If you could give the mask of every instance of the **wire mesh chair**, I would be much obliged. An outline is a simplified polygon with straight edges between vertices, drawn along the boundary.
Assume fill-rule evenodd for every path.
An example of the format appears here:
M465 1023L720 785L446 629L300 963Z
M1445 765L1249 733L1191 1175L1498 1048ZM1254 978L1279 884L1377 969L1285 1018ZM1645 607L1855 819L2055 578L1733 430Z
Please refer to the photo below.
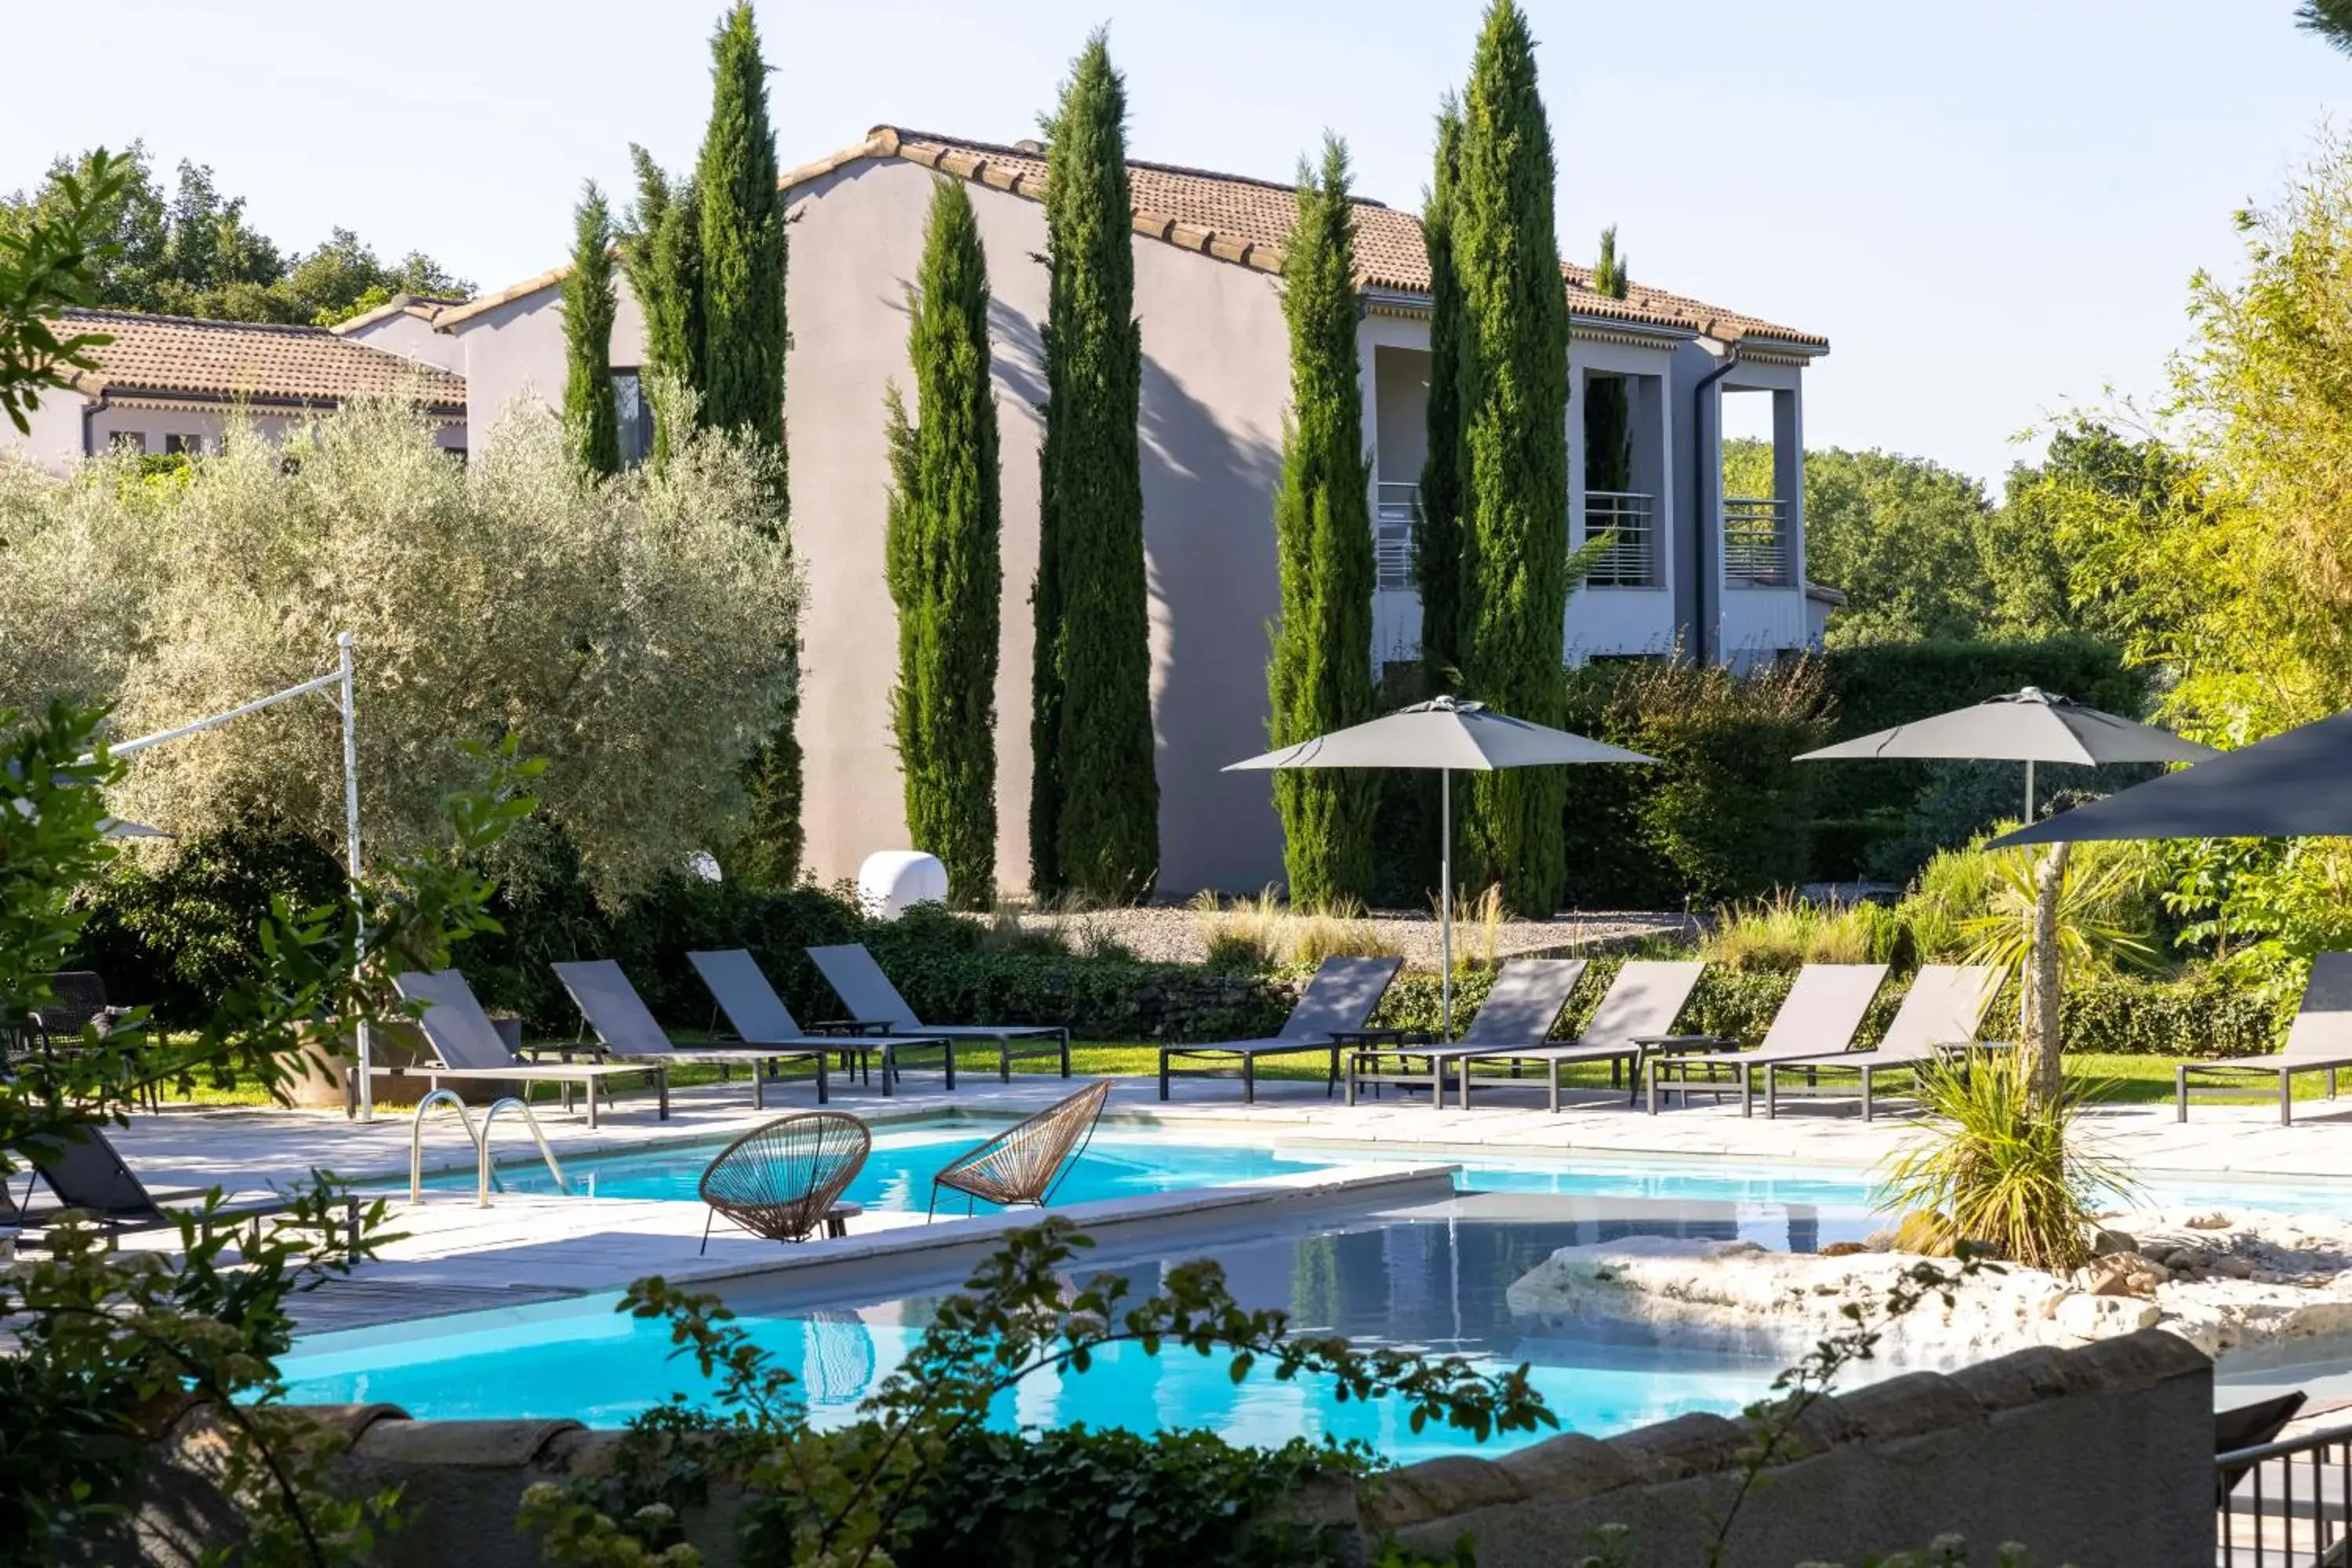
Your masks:
M753 1130L723 1150L704 1172L698 1194L709 1208L702 1245L706 1252L711 1224L720 1215L755 1235L778 1241L803 1241L822 1227L830 1237L845 1235L845 1220L862 1212L856 1205L835 1203L866 1161L871 1143L869 1130L859 1118L837 1112L806 1112L781 1118Z
M957 1157L934 1176L926 1219L934 1215L941 1186L965 1194L969 1214L976 1198L1003 1206L1031 1205L1043 1207L1087 1144L1114 1082L1107 1079L1097 1081Z

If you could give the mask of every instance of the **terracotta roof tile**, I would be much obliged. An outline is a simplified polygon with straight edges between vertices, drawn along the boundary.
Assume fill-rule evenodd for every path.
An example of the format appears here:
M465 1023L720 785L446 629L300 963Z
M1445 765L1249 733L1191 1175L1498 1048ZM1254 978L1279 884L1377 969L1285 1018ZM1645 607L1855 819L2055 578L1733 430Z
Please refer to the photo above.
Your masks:
M77 389L266 398L331 404L359 396L404 396L435 408L462 408L467 399L465 380L446 371L341 338L325 328L210 321L121 311L73 309L61 312L60 325L72 331L110 332L114 341L93 351L99 367L76 378Z
M1296 215L1297 188L1290 184L1144 162L1129 163L1136 230L1213 256L1276 270ZM1034 143L1008 147L885 125L876 129L860 147L785 177L788 184L860 156L891 155L1042 198L1046 167L1044 151ZM1589 268L1563 265L1572 310L1587 317L1688 331L1728 342L1753 335L1825 351L1827 339L1635 282L1622 301L1594 293ZM1425 294L1431 279L1419 217L1376 202L1360 201L1355 212L1360 286Z

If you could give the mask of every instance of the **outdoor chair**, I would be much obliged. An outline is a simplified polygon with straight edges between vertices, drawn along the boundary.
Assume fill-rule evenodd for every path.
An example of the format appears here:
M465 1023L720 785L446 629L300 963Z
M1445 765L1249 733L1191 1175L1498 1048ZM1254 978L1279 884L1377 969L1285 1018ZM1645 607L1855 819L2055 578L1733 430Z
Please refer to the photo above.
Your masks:
M1737 1090L1743 1116L1751 1115L1757 1070L1774 1060L1810 1057L1848 1049L1888 971L1887 964L1808 964L1801 969L1762 1041L1753 1049L1738 1050L1735 1041L1690 1037L1684 1043L1733 1047L1709 1051L1703 1048L1652 1054L1643 1062L1647 1110L1656 1115L1663 1094L1681 1093L1686 1105L1694 1092L1717 1097Z
M1958 1055L1964 1058L2007 973L2001 966L1929 964L1919 969L1884 1037L1874 1049L1777 1058L1763 1063L1767 1118L1776 1118L1780 1095L1819 1096L1846 1092L1840 1083L1821 1083L1821 1074L1858 1078L1862 1119L1874 1118L1876 1080L1882 1075L1900 1075L1916 1085L1921 1070ZM1788 1083L1780 1079L1783 1071L1792 1076Z
M103 978L92 971L50 973L47 977L51 994L39 1007L28 1011L10 1035L7 1055L12 1058L39 1057L50 1060L77 1054L83 1048L85 1029L102 1040L138 1012L134 1008L110 1005ZM161 1110L162 1085L151 1082L138 1086L138 1097L151 1110Z
M1069 1031L1066 1026L934 1025L922 1022L862 943L807 948L808 955L842 1001L850 1016L845 1020L820 1022L818 1029L837 1026L929 1037L949 1041L948 1088L954 1088L952 1042L963 1040L994 1041L998 1049L1001 1081L1010 1082L1011 1064L1016 1058L1057 1057L1062 1078L1071 1077Z
M423 1006L416 1024L436 1062L413 1065L372 1063L370 1076L394 1080L421 1077L430 1090L447 1083L519 1084L526 1097L533 1087L543 1084L557 1087L567 1112L573 1089L582 1090L591 1130L598 1126L597 1091L601 1089L607 1103L617 1109L613 1087L617 1080L636 1079L649 1082L656 1092L658 1119L667 1121L668 1110L667 1073L662 1064L541 1063L518 1056L508 1047L459 971L451 969L430 973L410 972L394 976L394 985L403 999ZM346 1115L356 1114L359 1067L355 1062L344 1070Z
M864 1165L871 1147L870 1132L862 1120L836 1111L801 1112L767 1122L733 1142L712 1161L700 1180L699 1195L709 1206L701 1251L706 1252L712 1224L721 1215L751 1233L773 1241L804 1241L822 1226L829 1237L845 1236L845 1221L863 1212L857 1205L836 1202Z
M45 1229L70 1215L95 1223L106 1232L110 1246L121 1235L175 1227L180 1216L163 1205L166 1200L192 1211L200 1209L208 1194L199 1189L168 1190L159 1195L143 1186L100 1127L84 1124L74 1138L59 1146L31 1144L10 1152L30 1167L21 1198L0 1183L0 1225L29 1229ZM204 1219L205 1233L222 1221L254 1220L285 1212L295 1201L291 1196L275 1194L220 1205ZM358 1236L360 1198L346 1193L337 1210L345 1233L355 1241ZM47 1186L58 1202L53 1207L33 1208L36 1184Z
M735 1046L677 1046L661 1027L616 962L606 959L553 963L551 967L610 1058L636 1063L659 1062L673 1065L751 1065L754 1109L764 1109L765 1086L783 1061L814 1060L822 1068L824 1052L838 1042L779 1047L759 1041ZM885 1092L888 1093L888 1064L886 1059Z
M1495 1048L1479 1044L1461 1052L1458 1063L1461 1103L1466 1110L1478 1063L1505 1064L1513 1078L1486 1080L1499 1085L1518 1078L1528 1066L1543 1068L1549 1111L1559 1113L1564 1069L1573 1065L1608 1064L1612 1085L1623 1083L1632 1096L1640 1090L1643 1061L1669 1034L1705 968L1703 962L1628 960L1622 966L1581 1032L1574 1040Z
M934 1176L926 1221L934 1214L941 1186L965 1194L969 1213L975 1199L1004 1206L1044 1206L1087 1146L1114 1082L1103 1079L958 1156Z
M2328 1099L2336 1098L2338 1071L2352 1068L2352 952L2323 952L2314 955L2305 991L2283 1049L2272 1056L2225 1060L2186 1060L2176 1063L2177 1121L2187 1121L2190 1099L2245 1092L2241 1079L2275 1079L2281 1125L2291 1125L2293 1117L2292 1080L2296 1073L2326 1072ZM2219 1080L2200 1084L2199 1079Z
M688 952L688 960L711 993L718 1010L737 1039L749 1045L813 1051L816 1072L816 1100L822 1106L829 1100L827 1056L839 1051L845 1059L857 1040L839 1034L803 1030L756 961L746 949L707 952Z
M1254 1104L1255 1063L1260 1057L1326 1052L1329 1062L1327 1099L1340 1082L1341 1050L1347 1044L1371 1045L1373 1032L1402 1038L1404 1030L1367 1032L1364 1026L1402 966L1401 958L1332 957L1325 959L1277 1034L1272 1037L1189 1046L1162 1046L1160 1050L1160 1100L1170 1100L1171 1073L1178 1059L1237 1063L1246 1102ZM1198 1076L1214 1076L1218 1068L1201 1068Z
M1349 1052L1346 1060L1346 1102L1354 1105L1363 1086L1387 1084L1428 1089L1432 1108L1443 1106L1448 1067L1459 1072L1468 1057L1516 1047L1533 1051L1542 1048L1587 964L1583 959L1517 959L1505 963L1462 1037L1450 1043L1401 1041Z

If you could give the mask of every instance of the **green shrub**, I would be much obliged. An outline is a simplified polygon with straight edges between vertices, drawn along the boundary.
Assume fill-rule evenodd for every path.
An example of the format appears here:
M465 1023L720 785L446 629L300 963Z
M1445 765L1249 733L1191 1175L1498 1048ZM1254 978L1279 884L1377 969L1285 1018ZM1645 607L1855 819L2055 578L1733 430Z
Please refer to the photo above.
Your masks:
M1732 907L1723 911L1698 944L1701 958L1737 970L1762 969L1792 972L1807 963L1898 963L1907 959L1909 948L1906 929L1894 911L1872 901L1832 906L1782 896L1772 900Z
M1568 771L1569 904L1585 908L1673 908L1766 895L1805 879L1820 770L1791 759L1824 742L1829 731L1821 668L1811 659L1797 658L1739 676L1725 668L1664 661L1590 665L1568 673L1568 728L1659 758L1659 767L1575 767Z

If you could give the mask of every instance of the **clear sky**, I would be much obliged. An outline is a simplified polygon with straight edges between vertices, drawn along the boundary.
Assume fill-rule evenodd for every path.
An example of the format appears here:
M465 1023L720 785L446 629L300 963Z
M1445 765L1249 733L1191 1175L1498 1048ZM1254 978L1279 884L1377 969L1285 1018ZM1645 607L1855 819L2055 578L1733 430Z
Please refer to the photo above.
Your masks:
M2293 0L1528 0L1559 160L1559 217L1567 254L1589 260L1600 227L1616 222L1635 278L1830 336L1835 350L1808 378L1808 443L1900 449L1995 479L2023 452L2010 437L2073 404L2160 389L2164 358L2184 337L2186 281L2198 266L2236 270L2235 208L2276 191L2331 106L2352 100L2352 65L2292 27ZM631 139L673 165L690 163L709 100L707 39L719 0L475 0L390 16L383 6L249 0L14 0L0 24L12 59L0 190L31 184L55 153L143 138L161 166L206 162L273 238L307 248L341 223L389 254L419 247L488 289L561 260L581 179L625 190ZM1138 157L1285 178L1328 125L1349 139L1363 195L1417 205L1438 96L1464 75L1481 6L1466 0L1030 0L1012 7L911 0L768 0L759 7L784 163L822 156L885 121L1000 142L1028 135L1087 28L1106 18L1129 85Z

